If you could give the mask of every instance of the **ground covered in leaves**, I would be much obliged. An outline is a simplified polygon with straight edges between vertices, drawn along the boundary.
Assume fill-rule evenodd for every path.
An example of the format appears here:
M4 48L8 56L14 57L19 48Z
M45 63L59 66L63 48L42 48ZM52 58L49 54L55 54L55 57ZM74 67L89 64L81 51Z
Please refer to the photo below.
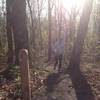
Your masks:
M86 78L90 85L92 90L95 97L95 100L100 100L100 69L95 69L94 67L93 69L85 71L85 74Z
M69 75L68 74L64 75L66 74L61 74L61 77L65 77L57 84L52 92L48 92L46 91L46 87L43 83L43 81L46 77L49 74L54 73L52 69L52 67L45 67L47 68L37 69L35 71L31 70L31 80L32 100L77 100L77 97L75 92L74 87L71 80ZM10 81L7 80L1 76L0 77L0 100L21 100L21 87L20 78L20 74L18 74L19 72L18 73L16 72L17 75L15 75L16 77L14 80ZM88 83L90 84L92 92L95 98L95 100L100 100L100 71L99 67L91 66L93 67L86 67L82 68L82 71ZM15 69L12 70L19 70L15 68ZM80 82L79 84L81 84ZM88 100L90 100L89 98Z

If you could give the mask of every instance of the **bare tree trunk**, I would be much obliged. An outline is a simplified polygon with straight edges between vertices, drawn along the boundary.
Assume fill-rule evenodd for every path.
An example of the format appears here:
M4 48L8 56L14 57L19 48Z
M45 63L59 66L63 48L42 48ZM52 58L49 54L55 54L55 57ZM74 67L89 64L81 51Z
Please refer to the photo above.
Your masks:
M14 55L13 57L14 52L13 47L13 43L12 30L11 16L12 18L11 14L12 16L12 0L6 0L6 12L7 10L6 19L6 28L7 36L8 50L8 59L7 63L8 65L4 70L0 72L3 76L4 75L5 78L10 80L11 78L12 80L12 77L9 72L10 72L11 65L13 64L14 58L13 60ZM4 2L3 0L2 2ZM4 9L4 8L3 7L3 9ZM3 10L3 12L4 12L4 11Z
M68 72L72 81L72 83L74 87L77 98L77 100L95 100L94 97L93 93L90 91L92 91L90 86L87 81L85 76L84 75L81 71L80 67L80 63L81 55L83 50L84 40L87 33L89 20L90 19L90 15L92 10L92 6L93 0L86 0L85 6L84 6L81 18L80 19L80 23L78 31L76 40L75 40L73 49L70 61L68 68Z
M33 17L34 19L32 9L30 4L30 0L27 0L28 5L30 12L31 19L32 29L32 42L34 50L35 48L35 30L34 21Z
M16 59L15 60L15 64L19 65L19 62L18 57L20 49L29 49L28 46L29 48L28 43L28 32L27 28L26 15L26 0L14 0L13 3L13 29L14 35L15 49L15 53Z
M38 33L40 37L40 42L39 40L41 49L42 49L42 43L43 45L42 41L42 37L41 26L41 9L43 8L40 8L40 4L39 0L37 0L38 10Z
M59 5L59 14L58 18L59 16L58 21L58 29L59 27L58 35L58 39L62 38L61 37L62 25L62 5L60 1L61 0L58 1Z
M50 1L52 0L48 0L48 60L51 60L51 2Z
M99 54L100 48L100 3L98 3L97 6L97 11L96 9L97 13L96 11L97 15L95 16L94 17L94 23L95 23L94 27L96 31L96 33L98 37L96 48L97 48L97 52L95 53L97 53L96 58L95 58L97 62L100 61L100 52ZM97 2L99 2L98 0Z
M80 19L80 23L78 31L76 40L75 40L73 49L70 61L69 68L74 71L75 68L79 67L80 63L80 60L83 48L84 42L85 37L88 29L88 25L90 17L91 12L92 10L92 6L93 0L89 1L91 2L88 1L90 0L86 1L85 6L84 6L82 15Z
M3 47L2 44L2 40L0 35L0 49L1 51Z
M12 0L6 0L6 7L7 13L6 17L7 25L6 23L7 33L8 47L8 65L14 64L13 63L13 43L12 30L12 25L11 21L12 23L11 19L12 15L11 16L12 12L12 7L11 3L12 5Z
M97 25L97 30L98 40L100 43L100 3L98 3L97 6L97 17L96 15L97 19L97 23L96 21ZM96 1L99 2L99 1L100 0Z

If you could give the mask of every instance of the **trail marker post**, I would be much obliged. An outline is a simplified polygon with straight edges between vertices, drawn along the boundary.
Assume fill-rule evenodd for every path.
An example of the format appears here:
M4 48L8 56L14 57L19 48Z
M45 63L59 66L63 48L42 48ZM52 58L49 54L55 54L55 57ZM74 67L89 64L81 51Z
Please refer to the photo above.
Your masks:
M22 100L31 100L31 94L30 83L30 79L29 66L29 61L28 54L28 50L24 49L22 49L19 54L19 61L21 76L21 81L22 95Z

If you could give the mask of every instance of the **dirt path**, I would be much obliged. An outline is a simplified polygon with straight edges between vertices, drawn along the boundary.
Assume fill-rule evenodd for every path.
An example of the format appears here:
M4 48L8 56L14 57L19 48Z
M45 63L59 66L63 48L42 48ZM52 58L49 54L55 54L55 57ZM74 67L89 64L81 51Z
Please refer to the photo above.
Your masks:
M35 93L32 99L33 100L78 100L76 98L75 91L71 82L69 75L68 74L62 77L66 77L58 84L57 85L54 90L53 92L49 93L48 94L45 88L45 86L41 88L41 89L36 92Z
M47 93L47 90L46 92L45 87L43 87L39 90L36 92L35 93L32 100L100 100L100 94L100 90L97 89L99 88L100 84L99 85L100 81L100 72L97 73L96 70L90 69L92 70L88 72L88 69L86 72L82 72L80 69L72 70L71 68L71 72L70 70L66 75L62 75L62 76L67 78L64 79L58 84L57 85L53 92L49 93ZM98 94L93 94L98 92L96 91L98 90L99 92Z
M85 75L78 69L75 70L70 72L67 72L69 73L65 75L63 74L59 75L62 77L65 77L60 83L56 85L56 87L53 92L49 93L48 94L45 88L46 87L43 87L39 90L36 92L35 93L32 100L98 100L100 99L95 99L95 97L93 93L93 90L92 90L90 85L87 80L90 80L85 77L87 76L83 76Z

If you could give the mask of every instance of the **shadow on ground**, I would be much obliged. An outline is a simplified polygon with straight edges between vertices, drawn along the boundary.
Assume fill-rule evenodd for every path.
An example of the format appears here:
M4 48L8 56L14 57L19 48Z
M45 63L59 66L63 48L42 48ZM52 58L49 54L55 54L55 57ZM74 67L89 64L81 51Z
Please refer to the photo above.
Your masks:
M43 81L44 83L47 87L47 91L49 92L53 92L54 88L54 87L57 83L58 78L59 80L60 74L56 73L51 73L53 74L48 75L46 79Z
M80 69L81 68L75 67L77 68L72 69L74 68L68 68L68 74L69 74L72 81L73 87L75 89L77 100L95 100L95 99L90 86L87 81L85 77L82 73Z

